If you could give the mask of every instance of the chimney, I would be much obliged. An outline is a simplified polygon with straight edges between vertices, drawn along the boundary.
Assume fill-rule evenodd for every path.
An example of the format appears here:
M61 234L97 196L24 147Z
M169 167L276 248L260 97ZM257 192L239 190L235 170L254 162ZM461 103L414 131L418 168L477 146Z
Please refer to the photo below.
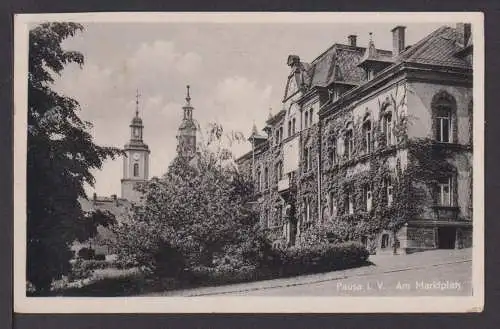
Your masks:
M357 45L357 36L355 35L349 35L348 38L348 44L351 46L356 47Z
M296 55L289 55L287 61L287 65L290 66L294 66L300 63L300 57Z
M457 44L460 48L464 48L467 44L471 35L471 24L469 23L458 23L456 24L457 36Z
M393 56L396 56L400 54L405 48L405 31L406 27L404 26L395 26L391 31L393 35Z

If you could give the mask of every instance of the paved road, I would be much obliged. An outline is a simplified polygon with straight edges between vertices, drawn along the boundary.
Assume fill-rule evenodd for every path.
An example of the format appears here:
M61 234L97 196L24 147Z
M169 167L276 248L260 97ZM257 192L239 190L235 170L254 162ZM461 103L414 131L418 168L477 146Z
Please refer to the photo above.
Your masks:
M202 296L213 295L262 296L406 296L460 296L472 294L472 250L467 248L462 250L436 250L408 255L377 255L369 257L373 265L347 270L285 278L213 287L203 287L183 290L167 291L150 295L173 296Z
M374 274L320 282L248 291L229 293L224 295L255 296L378 296L457 296L472 295L471 281L472 275L471 262L465 262L428 267L395 272Z

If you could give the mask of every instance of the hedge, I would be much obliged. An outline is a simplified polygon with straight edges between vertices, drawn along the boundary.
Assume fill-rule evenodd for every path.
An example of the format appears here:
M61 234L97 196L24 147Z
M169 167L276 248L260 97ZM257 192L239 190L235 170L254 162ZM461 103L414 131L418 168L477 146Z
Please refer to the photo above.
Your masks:
M270 254L263 255L263 259L256 265L246 265L239 268L224 267L226 266L210 267L199 266L190 270L190 276L185 276L185 280L194 285L204 285L223 284L252 281L307 274L332 271L366 265L369 256L369 252L362 244L354 242L347 242L339 244L322 244L312 247L294 247L283 250L276 249Z

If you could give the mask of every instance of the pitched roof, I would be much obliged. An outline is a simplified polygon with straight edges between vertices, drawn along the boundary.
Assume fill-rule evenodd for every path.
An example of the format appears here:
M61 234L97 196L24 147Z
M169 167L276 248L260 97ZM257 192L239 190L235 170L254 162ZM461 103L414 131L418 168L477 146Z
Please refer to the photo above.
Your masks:
M463 68L471 68L471 65L466 61L454 55L462 49L457 45L458 31L454 28L446 26L442 26L421 40L411 47L401 53L396 59L396 63L404 62L454 67Z
M359 84L365 80L365 71L361 68L357 66L364 56L366 51L365 47L350 46L336 43L329 48L314 60L310 65L310 70L306 72L309 77L308 87L320 86L324 87L336 81L352 84ZM390 58L392 53L386 50L376 49L377 55L381 58L385 59Z

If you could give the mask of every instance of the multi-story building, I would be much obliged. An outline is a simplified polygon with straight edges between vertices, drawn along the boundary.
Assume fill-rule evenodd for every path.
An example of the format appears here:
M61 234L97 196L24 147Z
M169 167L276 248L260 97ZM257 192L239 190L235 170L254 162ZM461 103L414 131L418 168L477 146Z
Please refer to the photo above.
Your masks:
M256 199L262 225L269 227L276 242L292 245L300 241L312 227L325 230L334 239L363 241L372 251L383 252L398 249L402 252L433 248L458 248L472 245L472 41L470 24L458 24L454 27L442 26L412 46L405 46L405 27L397 26L392 30L393 50L377 49L371 38L366 48L358 46L354 35L348 36L348 44L334 44L310 63L302 62L297 54L288 56L289 74L287 78L281 111L269 117L262 135L255 127L249 139L253 149L238 160L239 166L251 171L257 187Z

